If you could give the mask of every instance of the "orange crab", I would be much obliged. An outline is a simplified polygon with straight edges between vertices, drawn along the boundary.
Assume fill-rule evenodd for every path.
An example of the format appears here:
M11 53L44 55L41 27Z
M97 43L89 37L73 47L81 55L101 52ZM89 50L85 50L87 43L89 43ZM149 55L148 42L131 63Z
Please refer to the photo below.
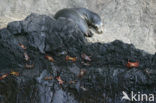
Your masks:
M12 71L9 73L15 76L19 76L19 72Z
M125 65L129 68L134 68L139 67L139 62L138 61L134 62L127 61L129 62Z
M7 77L9 74L5 74L1 76L0 75L0 80L1 80Z
M60 85L61 85L65 82L60 78L62 77L58 76L56 78Z
M26 50L27 49L23 44L19 43L19 45L22 49Z
M75 57L71 57L67 55L66 57L66 61L72 61L74 62L78 59Z
M87 56L84 52L82 55L81 53L81 56L84 60L89 61L91 61L91 56Z
M47 55L44 57L50 61L50 62L54 62L54 61L53 57L52 57L48 55Z
M24 57L26 58L24 58L27 62L30 58L26 52L24 52Z
M86 70L85 69L81 69L79 74L78 77L80 77L80 78L84 76L86 72Z

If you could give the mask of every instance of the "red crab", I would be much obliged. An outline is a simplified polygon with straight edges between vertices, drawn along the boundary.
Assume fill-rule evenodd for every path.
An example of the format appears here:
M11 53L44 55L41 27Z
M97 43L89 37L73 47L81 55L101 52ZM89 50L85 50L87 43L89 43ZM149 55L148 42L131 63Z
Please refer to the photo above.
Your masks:
M129 68L133 68L134 66L134 68L139 67L139 62L138 61L134 62L127 61L129 62L125 65Z

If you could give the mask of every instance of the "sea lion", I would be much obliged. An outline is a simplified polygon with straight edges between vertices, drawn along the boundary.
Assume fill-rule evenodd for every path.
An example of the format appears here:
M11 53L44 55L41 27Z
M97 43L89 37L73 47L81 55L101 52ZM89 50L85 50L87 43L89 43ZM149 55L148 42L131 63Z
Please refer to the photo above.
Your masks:
M93 34L89 29L89 27L91 27L95 29L99 34L103 32L102 26L103 26L102 20L101 19L99 15L85 8L67 8L60 10L55 14L54 18L57 19L61 17L71 20L77 24L80 29L84 34L84 35L89 37L93 36Z

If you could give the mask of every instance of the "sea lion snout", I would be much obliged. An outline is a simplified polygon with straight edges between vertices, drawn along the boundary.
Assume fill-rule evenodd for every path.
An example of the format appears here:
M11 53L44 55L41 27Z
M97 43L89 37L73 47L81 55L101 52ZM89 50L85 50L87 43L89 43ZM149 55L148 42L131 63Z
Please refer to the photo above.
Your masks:
M101 34L103 33L103 27L102 26L98 28L97 31L100 35Z
M103 33L103 24L101 22L100 25L95 25L95 28L98 33L101 34Z

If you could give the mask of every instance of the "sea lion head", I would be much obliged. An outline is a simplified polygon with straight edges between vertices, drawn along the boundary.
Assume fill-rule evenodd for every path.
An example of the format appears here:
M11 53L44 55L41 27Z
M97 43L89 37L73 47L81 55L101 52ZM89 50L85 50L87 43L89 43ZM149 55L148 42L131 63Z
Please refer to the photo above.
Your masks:
M103 33L103 24L101 19L99 15L95 14L93 16L92 14L90 25L91 23L91 25L99 34Z

